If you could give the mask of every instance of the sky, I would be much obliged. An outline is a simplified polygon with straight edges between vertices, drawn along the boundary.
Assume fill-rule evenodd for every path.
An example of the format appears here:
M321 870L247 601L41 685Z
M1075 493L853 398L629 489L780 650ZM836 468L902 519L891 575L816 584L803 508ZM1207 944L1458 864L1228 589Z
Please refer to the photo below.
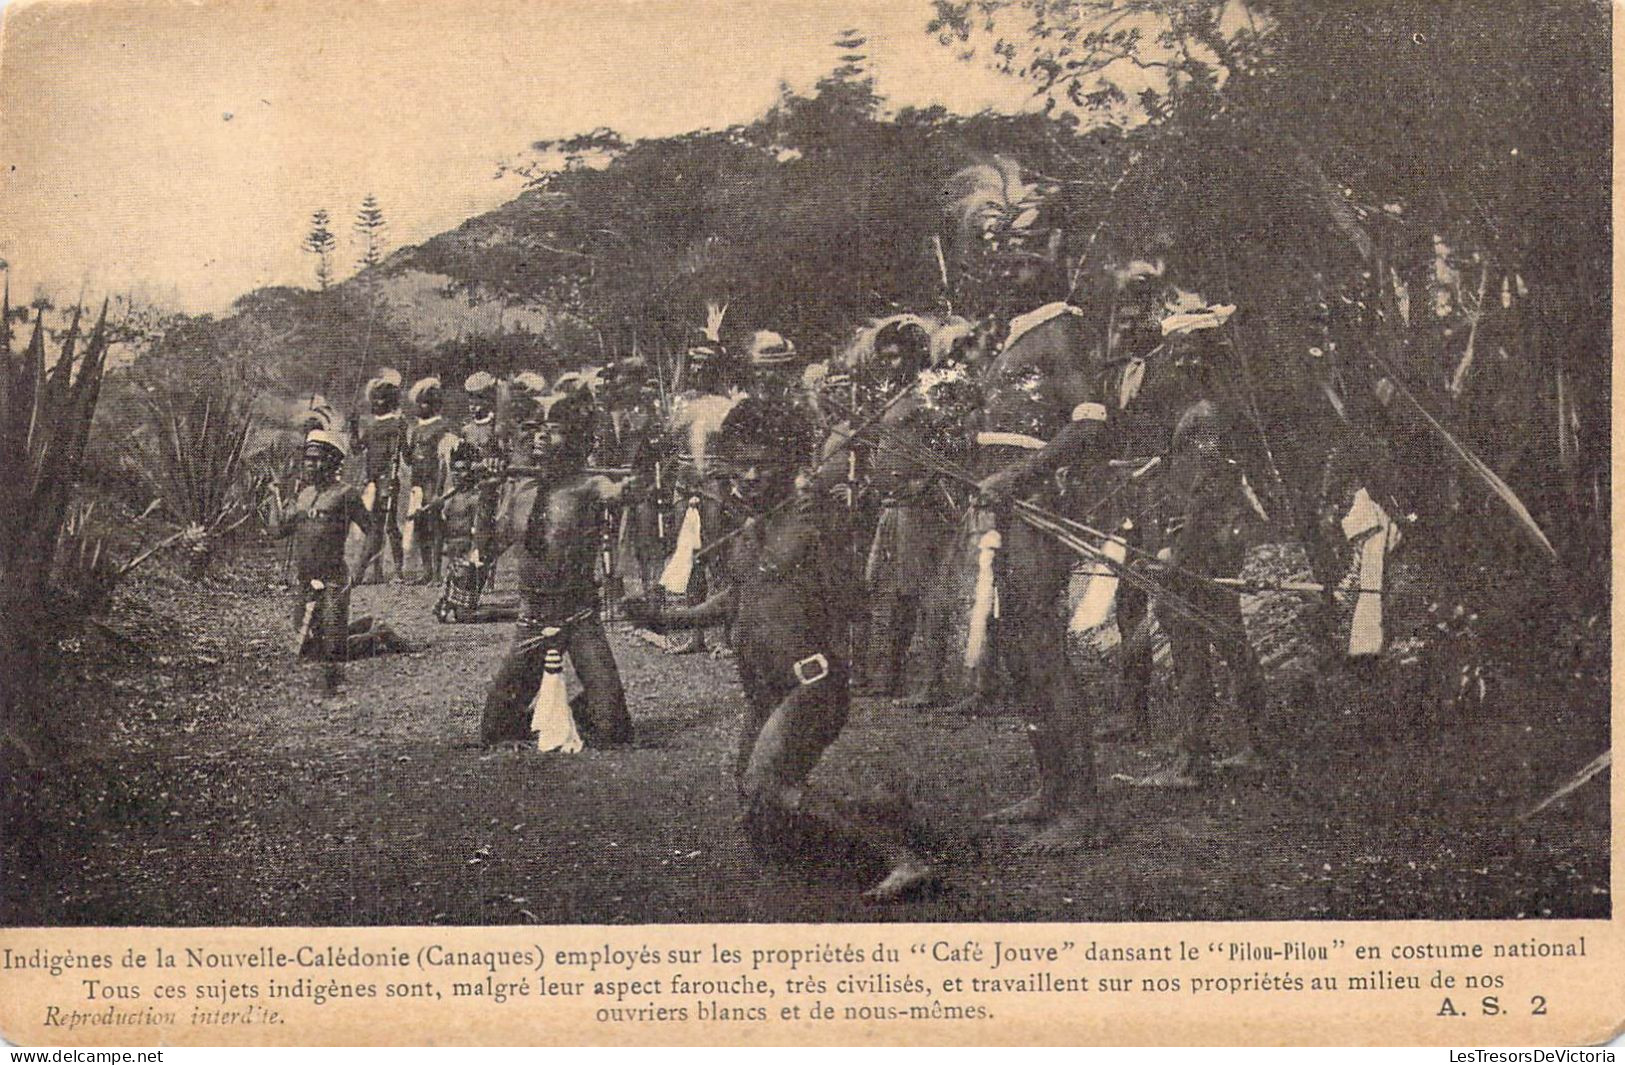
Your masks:
M926 31L929 0L207 0L200 2L42 0L8 7L0 48L0 255L9 265L14 294L31 296L40 285L60 300L123 291L173 309L218 313L239 295L265 284L314 285L314 262L299 246L313 210L326 207L335 218L342 277L354 258L349 222L364 195L376 194L390 222L390 245L416 243L513 197L517 179L494 180L498 163L519 154L534 140L606 126L632 136L661 135L749 120L771 104L782 80L805 89L834 64L833 37L846 26L865 32L878 89L894 106L940 104L959 111L1030 107L1029 89L939 45Z

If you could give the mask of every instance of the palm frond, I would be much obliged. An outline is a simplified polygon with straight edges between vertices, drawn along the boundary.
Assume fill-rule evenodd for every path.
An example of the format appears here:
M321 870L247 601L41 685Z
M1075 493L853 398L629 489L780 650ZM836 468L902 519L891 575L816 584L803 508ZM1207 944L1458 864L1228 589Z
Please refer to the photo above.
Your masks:
M1404 383L1395 369L1379 354L1372 352L1373 359L1383 368L1397 395L1421 416L1429 427L1507 508L1536 543L1554 559L1558 557L1557 551L1514 490L1480 458L1437 419Z

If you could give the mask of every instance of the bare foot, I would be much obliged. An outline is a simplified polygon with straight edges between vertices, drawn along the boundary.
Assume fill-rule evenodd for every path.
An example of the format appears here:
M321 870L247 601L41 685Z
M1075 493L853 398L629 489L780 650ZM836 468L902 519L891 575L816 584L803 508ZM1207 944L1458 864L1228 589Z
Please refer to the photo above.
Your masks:
M1058 814L1020 848L1022 852L1030 854L1067 854L1101 848L1109 841L1109 833L1098 814L1093 811L1066 810Z
M904 859L897 864L879 884L865 892L863 897L871 902L884 903L898 901L939 880L939 873L933 867L916 859Z
M1028 823L1046 820L1055 814L1049 801L1039 791L1014 804L988 814L983 817L984 821L994 823Z

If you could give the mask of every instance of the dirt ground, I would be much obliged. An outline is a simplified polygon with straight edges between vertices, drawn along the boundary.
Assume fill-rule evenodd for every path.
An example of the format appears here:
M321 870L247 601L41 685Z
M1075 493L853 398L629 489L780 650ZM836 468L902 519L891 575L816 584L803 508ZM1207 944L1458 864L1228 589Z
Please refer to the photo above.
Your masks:
M329 925L968 920L1098 921L1235 919L1604 917L1610 913L1607 794L1600 780L1528 821L1518 816L1608 746L1606 670L1503 683L1474 712L1441 718L1408 705L1393 675L1347 669L1276 686L1269 724L1280 754L1270 774L1187 793L1131 789L1121 780L1155 767L1166 751L1117 742L1100 747L1101 800L1116 834L1103 851L1042 860L1020 854L1021 830L984 828L977 818L1031 789L1031 759L1017 718L897 709L883 700L857 699L850 725L815 773L816 785L847 794L885 786L909 793L929 818L945 881L930 897L881 907L858 904L860 884L761 865L744 847L730 765L741 700L728 657L668 655L620 627L611 631L639 735L632 748L570 755L484 750L475 743L482 697L510 636L510 625L436 625L431 588L379 585L358 590L355 611L381 614L428 650L351 664L344 700L318 701L313 670L291 661L287 592L270 590L276 565L262 552L200 587L155 574L122 590L109 624L63 642L52 679L54 714L72 749L63 765L6 768L0 919L6 925ZM1103 699L1102 664L1082 663L1085 697ZM1153 698L1166 716L1169 680L1160 675Z

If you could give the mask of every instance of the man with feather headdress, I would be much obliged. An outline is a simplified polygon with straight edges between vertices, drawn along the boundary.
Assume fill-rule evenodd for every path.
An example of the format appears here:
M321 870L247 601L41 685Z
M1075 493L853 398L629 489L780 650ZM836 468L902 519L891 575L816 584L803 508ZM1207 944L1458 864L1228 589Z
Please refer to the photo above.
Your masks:
M489 745L526 741L531 737L534 707L551 657L567 653L584 689L570 704L568 712L588 745L607 746L630 743L634 731L618 669L599 616L600 596L596 581L596 563L602 540L601 507L614 492L602 477L586 473L594 409L589 393L581 391L538 397L526 464L538 470L534 495L518 546L520 607L513 645L492 683L481 720L481 741Z
M298 592L294 611L296 655L322 662L322 685L327 692L336 691L342 682L342 664L349 659L391 651L407 651L415 649L381 621L350 616L350 593L368 562L382 550L383 527L364 506L359 489L338 479L346 454L343 436L332 429L335 420L330 409L312 407L301 455L301 490L289 506L273 484L268 502L267 528L273 537L292 537L294 566ZM352 525L367 533L363 555L353 571L345 563L345 545Z
M695 563L701 551L726 533L725 484L706 462L710 445L728 412L744 393L739 389L743 375L720 338L727 307L710 302L701 340L688 348L681 372L686 384L673 399L667 415L667 445L675 451L673 495L668 527L676 531L676 540L659 582L668 594L694 605L705 600L709 569L714 570L721 560L712 558L709 565ZM676 653L688 653L705 649L705 631L696 629L684 642L672 644Z

